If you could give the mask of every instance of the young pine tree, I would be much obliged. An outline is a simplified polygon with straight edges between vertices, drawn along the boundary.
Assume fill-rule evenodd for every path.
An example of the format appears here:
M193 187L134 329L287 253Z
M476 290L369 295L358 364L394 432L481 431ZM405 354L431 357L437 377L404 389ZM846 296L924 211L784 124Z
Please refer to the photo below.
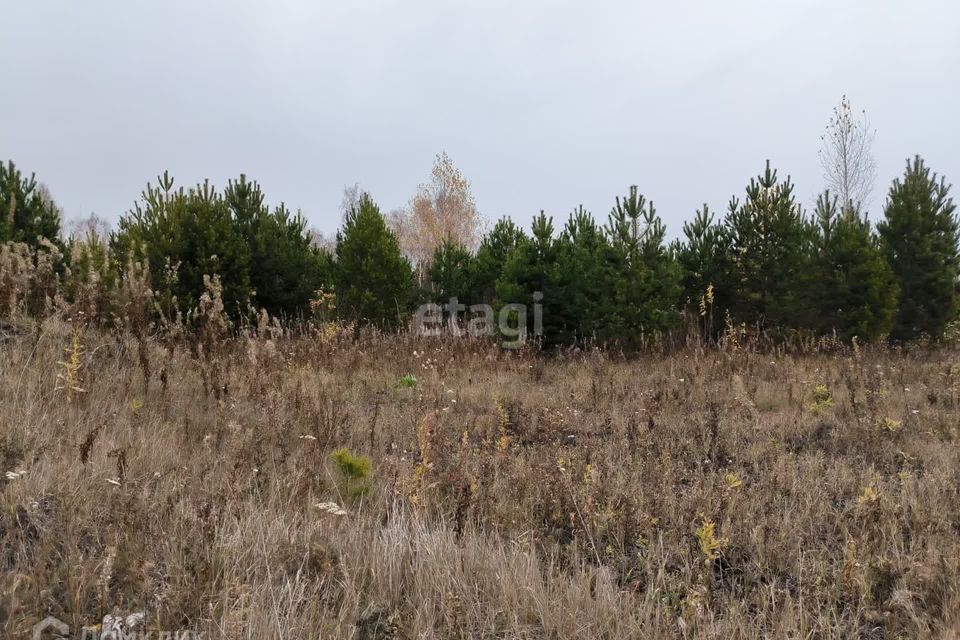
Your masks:
M891 334L893 340L908 340L926 336L936 339L941 337L947 325L957 317L958 309L957 283L960 272L960 257L958 253L958 223L955 204L949 196L949 185L926 167L922 159L917 155L912 162L908 160L904 178L895 180L889 192L884 213L885 219L877 225L887 258L893 270L900 289L899 307Z
M72 305L86 313L88 317L104 321L114 315L120 316L123 312L115 303L115 296L111 295L120 281L121 273L111 253L107 237L93 230L88 230L83 236L77 235L71 237L68 244L69 261L69 271L64 279L63 292Z
M621 266L618 257L592 215L580 206L571 215L556 244L556 265L551 282L550 316L544 324L552 328L551 339L564 344L575 344L590 340L608 342L614 338L616 309L615 302L616 285Z
M496 285L510 256L515 249L527 239L522 229L518 227L508 218L504 217L499 220L482 240L474 258L474 296L476 302L481 303L493 304L496 298Z
M452 297L456 297L461 304L470 305L475 303L476 291L474 267L474 257L466 247L447 238L436 250L430 265L429 274L433 289L433 299L440 304L447 303Z
M618 197L609 217L605 230L615 257L616 271L609 294L614 300L610 316L617 327L610 331L626 346L638 346L651 336L673 328L679 319L678 308L681 270L673 254L665 245L665 228L654 207L638 190L637 186L631 186L627 196L622 199Z
M809 282L808 269L811 240L811 229L793 195L793 186L790 179L779 181L768 160L764 174L750 180L743 203L732 198L726 222L731 244L735 282L733 314L737 319L752 324L763 324L771 328L802 328L810 322L808 300Z
M414 299L414 279L411 265L401 252L396 236L388 229L383 216L369 194L363 194L358 203L346 214L343 227L337 235L335 275L335 289L338 312L341 316L359 323L371 324L389 331L401 327Z
M676 254L681 270L681 300L686 309L702 319L700 323L705 331L712 334L722 330L722 322L717 321L730 309L734 287L733 266L729 229L716 221L708 206L704 204L703 208L697 211L694 219L683 224L685 242L676 246Z
M532 310L534 304L541 304L544 322L542 341L545 345L556 344L557 328L554 307L559 301L554 289L557 251L552 218L548 218L542 211L533 221L531 237L520 242L509 255L496 285L497 307L501 307L506 304L522 304L527 306L527 329L529 337L535 337L535 319Z
M842 340L848 341L855 337L865 341L873 341L884 338L890 332L896 310L898 289L891 269L884 256L878 240L871 232L870 223L850 204L841 211L838 207L838 200L827 191L819 196L816 209L813 266L812 270L815 294L812 299L817 311L815 326L823 333L835 331Z
M298 212L292 213L282 204L263 216L251 247L251 285L255 294L254 299L256 306L264 308L272 315L294 316L307 312L310 301L318 290L333 288L333 258L329 251L313 245L307 231L307 220Z
M238 317L247 311L251 294L249 245L235 223L230 208L222 196L207 181L190 190L174 190L174 179L166 172L159 178L157 187L148 184L139 202L120 219L117 232L111 236L111 249L116 256L118 265L126 265L129 260L148 262L152 288L171 300L175 297L182 313L196 305L206 289L204 277L219 276L225 308L231 316Z
M295 316L307 310L311 299L318 289L332 286L332 256L314 246L307 232L307 221L299 212L293 213L282 204L271 211L264 203L264 196L258 182L248 181L242 173L238 179L230 181L223 195L238 233L245 239L250 256L250 283L252 291L252 304L267 311L274 316Z
M34 248L40 247L40 239L45 239L55 244L62 250L64 246L61 240L61 218L59 209L46 193L43 187L38 185L34 175L25 178L11 160L5 164L0 161L0 243L12 241L25 243Z

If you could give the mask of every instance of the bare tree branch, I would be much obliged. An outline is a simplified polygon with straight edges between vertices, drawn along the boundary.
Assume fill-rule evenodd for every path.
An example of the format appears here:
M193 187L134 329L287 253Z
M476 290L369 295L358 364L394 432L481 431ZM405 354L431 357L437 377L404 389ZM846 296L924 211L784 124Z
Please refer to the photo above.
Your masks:
M876 168L872 150L876 132L870 125L865 111L861 111L858 118L854 113L848 98L844 94L839 105L834 107L832 115L821 138L820 159L827 188L838 195L845 208L851 207L859 209L868 205L876 174Z

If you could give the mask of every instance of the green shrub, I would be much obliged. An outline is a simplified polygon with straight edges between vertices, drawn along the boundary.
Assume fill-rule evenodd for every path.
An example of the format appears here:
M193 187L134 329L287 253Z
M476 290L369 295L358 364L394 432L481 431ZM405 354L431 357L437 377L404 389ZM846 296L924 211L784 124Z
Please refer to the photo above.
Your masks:
M352 453L347 447L336 449L331 455L331 459L340 476L342 483L342 493L352 499L362 498L369 490L369 478L371 471L371 463L369 459L361 455Z
M371 464L368 458L351 453L348 448L341 448L334 451L331 456L339 472L345 477L349 479L365 479L369 475Z

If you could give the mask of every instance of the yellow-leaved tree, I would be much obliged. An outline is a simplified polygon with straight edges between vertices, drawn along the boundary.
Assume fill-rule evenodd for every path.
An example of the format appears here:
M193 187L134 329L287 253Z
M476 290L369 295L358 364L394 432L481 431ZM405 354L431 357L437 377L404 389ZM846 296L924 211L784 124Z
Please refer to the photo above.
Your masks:
M470 183L455 166L446 152L442 152L436 157L429 182L420 185L416 194L405 211L397 212L390 216L390 225L399 238L404 253L417 265L428 265L438 247L448 240L461 245L472 251L476 248L482 234L482 221L470 188Z

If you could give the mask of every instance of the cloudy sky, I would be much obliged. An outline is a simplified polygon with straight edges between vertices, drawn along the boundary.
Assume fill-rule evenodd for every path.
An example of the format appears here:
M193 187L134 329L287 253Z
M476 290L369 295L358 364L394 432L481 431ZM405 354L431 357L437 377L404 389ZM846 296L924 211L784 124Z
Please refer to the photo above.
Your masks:
M163 2L35 0L5 4L0 42L0 155L37 174L72 218L95 212L112 221L129 208L147 181L168 168L182 185L208 178L219 185L242 172L260 181L270 201L302 209L315 227L329 233L337 228L343 187L358 181L387 210L404 205L428 176L434 155L445 149L470 180L481 211L490 219L506 214L525 223L542 208L560 220L581 203L604 220L614 198L634 183L654 201L673 235L704 201L720 211L769 160L794 178L800 198L809 205L823 183L817 153L822 128L843 93L867 112L876 130L878 177L871 208L878 211L890 180L902 171L905 159L916 152L960 187L960 5L949 1L917 0L911 2L802 0L772 3L749 0L653 2L558 0L417 1L179 0Z

